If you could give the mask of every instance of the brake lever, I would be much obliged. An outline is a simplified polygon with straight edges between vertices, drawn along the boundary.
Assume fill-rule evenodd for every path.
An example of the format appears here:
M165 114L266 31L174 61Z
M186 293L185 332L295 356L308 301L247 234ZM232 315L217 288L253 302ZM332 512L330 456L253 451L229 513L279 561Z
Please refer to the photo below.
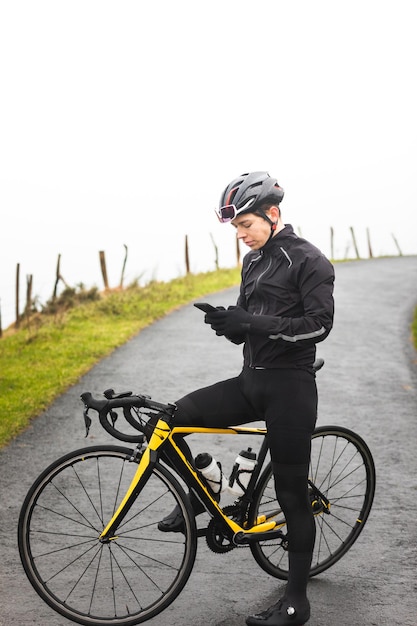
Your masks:
M88 410L90 410L86 407L83 412L84 419L86 431L86 433L85 437L88 437L92 421L88 414Z

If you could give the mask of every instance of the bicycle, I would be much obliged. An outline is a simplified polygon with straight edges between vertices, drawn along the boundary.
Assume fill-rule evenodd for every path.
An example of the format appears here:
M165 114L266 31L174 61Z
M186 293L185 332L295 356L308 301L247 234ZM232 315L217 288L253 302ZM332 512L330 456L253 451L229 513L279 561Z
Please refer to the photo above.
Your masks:
M272 576L285 580L288 574L285 520L277 502L264 428L240 426L225 429L175 426L175 405L155 402L148 396L106 390L103 399L96 399L88 392L82 394L87 435L91 425L90 409L97 410L101 426L118 440L135 444L134 448L111 445L97 445L70 452L50 465L34 482L23 503L18 524L18 544L23 567L34 589L52 609L77 623L93 626L134 626L156 616L175 600L184 587L192 571L196 555L198 537L205 536L209 549L222 554L243 546L248 547L257 564ZM316 576L336 563L352 546L362 531L371 510L375 488L375 468L371 452L362 438L351 430L337 426L320 426L314 430L309 478L309 495L316 522L317 534L310 576ZM261 440L256 464L245 493L231 504L221 505L201 474L179 449L177 436L214 434L244 437L250 435ZM184 521L181 533L165 533L158 531L158 522L179 505ZM199 528L184 485L198 498L209 514L208 524ZM121 411L130 428L128 433L115 426ZM175 460L174 469L162 460L167 448ZM323 360L318 360L315 369L323 366Z

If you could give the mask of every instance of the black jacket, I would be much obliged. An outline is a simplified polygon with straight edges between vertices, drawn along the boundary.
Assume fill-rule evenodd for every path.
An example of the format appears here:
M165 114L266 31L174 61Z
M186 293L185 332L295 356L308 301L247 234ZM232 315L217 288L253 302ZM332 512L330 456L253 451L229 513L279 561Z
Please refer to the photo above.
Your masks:
M277 368L292 367L311 369L316 353L315 344L325 339L331 330L333 322L334 306L333 296L334 272L333 266L321 252L309 242L295 234L291 225L286 225L284 229L269 240L261 250L248 252L243 261L241 289L237 304L257 317L255 335L251 332L240 338L230 338L237 343L244 341L244 365L251 367Z

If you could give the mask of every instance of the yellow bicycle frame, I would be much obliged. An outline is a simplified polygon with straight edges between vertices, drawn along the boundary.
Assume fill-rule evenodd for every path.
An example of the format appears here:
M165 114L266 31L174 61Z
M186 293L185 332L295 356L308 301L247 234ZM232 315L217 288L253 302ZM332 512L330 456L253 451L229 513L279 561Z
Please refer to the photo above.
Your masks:
M266 435L266 429L239 427L233 427L224 429L192 427L177 427L171 428L165 420L160 418L155 427L150 440L142 455L131 483L123 499L115 513L100 535L99 539L104 542L117 538L112 535L114 529L116 529L132 505L140 491L141 482L151 470L157 458L156 451L168 439L183 465L199 485L204 493L211 510L215 509L216 513L224 520L234 534L241 532L250 533L266 532L277 527L277 522L273 520L267 521L264 516L251 528L243 528L233 520L226 516L201 479L200 475L190 463L176 443L175 436L183 434L251 434Z

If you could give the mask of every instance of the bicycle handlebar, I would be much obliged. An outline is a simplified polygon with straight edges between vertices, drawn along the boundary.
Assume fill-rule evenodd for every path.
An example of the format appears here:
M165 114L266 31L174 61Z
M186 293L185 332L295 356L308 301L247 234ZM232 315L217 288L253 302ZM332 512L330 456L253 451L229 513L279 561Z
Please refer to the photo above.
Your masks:
M143 430L144 426L131 411L132 408L144 408L154 411L160 412L165 414L169 422L172 417L177 407L173 404L165 404L153 401L150 397L143 395L134 395L130 392L122 394L114 395L114 390L108 390L104 393L105 399L94 398L91 392L85 392L80 395L85 407L84 413L87 435L91 424L91 419L88 415L89 408L98 411L100 423L107 432L114 437L120 440L133 443L142 443L144 439ZM117 429L114 425L118 416L114 409L123 408L123 413L126 420L132 427L141 432L141 435L129 435ZM110 417L112 423L107 419Z

